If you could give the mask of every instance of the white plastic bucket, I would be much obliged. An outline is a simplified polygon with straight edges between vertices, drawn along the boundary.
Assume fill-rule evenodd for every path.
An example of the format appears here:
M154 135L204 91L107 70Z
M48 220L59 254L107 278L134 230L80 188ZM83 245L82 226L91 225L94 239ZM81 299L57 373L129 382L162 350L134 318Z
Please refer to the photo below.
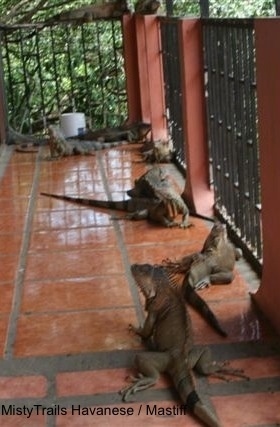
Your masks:
M65 113L61 115L60 120L60 128L65 137L71 137L79 135L83 135L85 132L86 126L84 113Z

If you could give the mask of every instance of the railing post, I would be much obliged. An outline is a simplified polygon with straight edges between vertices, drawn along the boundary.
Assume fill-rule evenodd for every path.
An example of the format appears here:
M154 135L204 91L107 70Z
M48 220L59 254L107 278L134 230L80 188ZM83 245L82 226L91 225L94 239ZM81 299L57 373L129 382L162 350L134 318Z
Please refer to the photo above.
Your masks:
M134 32L134 34L129 33L127 24L127 33L125 37L132 37L133 41L127 42L127 46L131 47L126 49L125 53L131 55L131 59L126 58L127 86L130 110L135 116L136 112L133 109L133 102L137 102L137 113L143 121L152 123L152 136L153 140L164 139L167 137L167 131L165 113L165 104L163 82L161 53L160 50L160 37L158 25L158 19L156 15L143 16L141 15L134 15L134 28L130 27ZM135 87L138 94L131 94ZM131 60L134 66L128 66ZM137 83L132 81L137 79Z
M128 114L128 120L130 123L142 120L141 119L141 113L140 90L139 75L137 55L135 55L136 45L137 42L136 33L135 16L130 14L124 14L122 18L123 43L124 49L124 65L126 76L126 90L127 94Z
M179 39L181 63L182 87L183 129L186 142L186 182L184 192L184 196L190 208L196 212L205 215L212 215L214 199L213 192L210 188L209 179L209 157L207 139L207 127L205 101L204 78L204 73L202 47L202 25L200 20L196 19L184 19L179 22Z
M7 143L8 124L7 109L5 92L4 75L2 58L2 54L0 52L0 74L1 72L0 81L0 144ZM0 33L0 43L2 38L2 33Z
M280 105L280 64L279 45L278 41L280 37L280 19L255 19L255 31L257 86L259 123L260 163L263 237L263 268L261 285L254 298L258 305L274 326L280 333L280 264L279 260L280 248L280 223L279 219L280 205L280 169L279 165L280 159L280 123L279 119Z

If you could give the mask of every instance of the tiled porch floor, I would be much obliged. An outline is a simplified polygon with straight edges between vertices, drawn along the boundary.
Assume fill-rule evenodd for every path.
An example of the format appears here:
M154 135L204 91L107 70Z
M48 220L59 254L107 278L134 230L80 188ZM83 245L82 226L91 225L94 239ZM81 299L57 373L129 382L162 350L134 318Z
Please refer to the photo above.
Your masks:
M128 323L137 323L143 319L143 310L129 270L130 264L136 262L160 263L166 257L175 258L200 248L210 228L203 220L193 219L194 227L186 230L161 228L145 222L112 221L107 213L39 196L39 191L118 199L133 185L133 180L145 171L145 165L138 163L137 147L131 147L100 152L95 156L69 158L51 162L40 159L45 153L17 153L7 148L0 159L0 235L1 261L0 284L1 293L0 316L0 427L33 427L142 426L196 426L201 425L189 416L179 415L168 417L146 413L148 406L165 407L179 404L167 380L163 378L156 387L136 395L134 403L123 404L118 393L131 369L134 353L142 348L138 338L128 332ZM247 381L238 379L228 382L209 379L197 379L201 391L215 406L224 427L269 427L280 425L280 365L279 340L265 321L256 313L247 291L254 290L258 281L242 260L238 264L234 282L227 286L215 286L201 291L230 335L227 339L220 338L195 312L191 311L196 343L210 345L217 360L229 359L232 366L241 367L251 379ZM89 410L101 406L116 409L123 407L131 409L134 415L92 415ZM18 413L25 408L33 409L31 417ZM16 415L4 415L8 409L18 411Z

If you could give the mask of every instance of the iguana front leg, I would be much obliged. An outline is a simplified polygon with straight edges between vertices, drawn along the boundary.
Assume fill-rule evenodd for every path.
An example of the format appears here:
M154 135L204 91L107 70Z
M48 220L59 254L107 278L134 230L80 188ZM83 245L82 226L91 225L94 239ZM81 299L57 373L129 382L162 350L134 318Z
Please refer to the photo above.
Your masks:
M135 356L135 366L138 371L138 375L130 378L133 383L128 386L123 388L120 392L123 401L127 401L133 394L151 387L155 385L161 373L167 370L169 362L169 357L168 353L160 352L145 352Z
M144 323L143 327L136 327L130 324L129 329L139 336L145 340L149 339L152 335L153 333L156 320L156 316L154 312L153 311L149 311Z
M216 271L218 272L211 273L210 276L210 280L211 284L229 284L233 281L234 277L234 275L232 271Z
M228 381L228 376L234 376L242 378L249 380L249 377L244 374L242 370L226 367L224 363L219 363L213 360L212 356L211 351L208 347L195 347L190 351L188 355L187 362L188 367L196 370L199 374L207 376L212 376Z

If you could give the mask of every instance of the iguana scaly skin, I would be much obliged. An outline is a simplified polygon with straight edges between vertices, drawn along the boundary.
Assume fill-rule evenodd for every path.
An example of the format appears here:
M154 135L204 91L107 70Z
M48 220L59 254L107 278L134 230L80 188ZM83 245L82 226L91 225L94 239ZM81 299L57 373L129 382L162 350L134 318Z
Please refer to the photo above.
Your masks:
M163 201L169 209L169 215L171 219L173 217L174 225L178 225L182 228L186 228L190 226L189 219L189 210L181 196L174 188L170 182L167 175L161 167L155 166L135 181L135 187L127 191L127 194L131 197L151 197ZM182 215L182 219L181 223L176 223L175 218L180 214Z
M186 274L187 279L186 280L192 287L197 289L202 288L211 284L230 284L235 276L233 272L236 260L240 258L242 254L240 250L234 247L234 246L228 239L226 225L217 222L212 228L204 243L201 252L192 253L178 261L174 261L166 260L162 262L169 271Z
M113 219L125 219L138 220L147 219L152 222L160 224L166 227L171 227L178 226L178 224L170 214L171 209L169 207L165 202L157 199L152 199L136 198L120 201L106 201L67 196L41 192L41 195L75 203L86 206L90 206L128 212L123 218L113 217Z
M49 126L49 137L50 159L58 159L64 157L75 155L95 155L95 152L104 149L116 147L122 145L129 143L126 141L120 141L108 143L103 143L99 141L90 141L75 139L66 139L58 127L53 126Z
M171 286L173 286L177 292L179 292L189 305L190 304L207 322L207 323L211 325L221 336L226 337L228 334L222 327L216 317L212 311L209 306L200 295L196 292L195 288L191 286L188 280L188 278L186 275L182 283L179 282L177 276L175 276L167 270L167 273Z
M167 189L170 185L168 180L168 176L164 169L158 166L154 166L134 181L134 187L126 192L131 197L142 198L140 197L147 198L156 198L156 188L160 188L164 185Z
M173 160L174 156L174 145L172 139L167 140L151 141L146 143L141 147L140 151L142 155L145 162L152 163L169 163Z
M221 427L221 424L215 413L202 402L196 390L193 377L192 368L204 375L213 375L219 373L244 376L236 371L222 366L212 361L209 349L193 348L193 337L191 321L182 299L170 285L169 280L164 268L147 264L135 264L131 266L131 271L138 286L145 298L145 308L147 315L144 326L137 328L130 325L130 329L147 341L151 341L155 351L151 352L144 352L136 356L135 363L139 373L137 377L132 378L133 383L121 391L123 400L127 400L135 393L153 386L158 380L160 373L165 372L169 374L187 410L195 415L206 425L210 427Z
M33 135L22 134L9 127L8 131L7 140L7 144L10 145L16 144L16 150L18 151L27 152L31 152L38 151L39 147L43 145L47 144L48 141L46 137Z
M97 140L103 142L127 141L132 143L135 142L142 142L146 141L147 135L151 130L151 126L149 123L139 122L130 124L126 124L119 126L111 128L106 128L94 130L89 130L83 135L78 139Z

